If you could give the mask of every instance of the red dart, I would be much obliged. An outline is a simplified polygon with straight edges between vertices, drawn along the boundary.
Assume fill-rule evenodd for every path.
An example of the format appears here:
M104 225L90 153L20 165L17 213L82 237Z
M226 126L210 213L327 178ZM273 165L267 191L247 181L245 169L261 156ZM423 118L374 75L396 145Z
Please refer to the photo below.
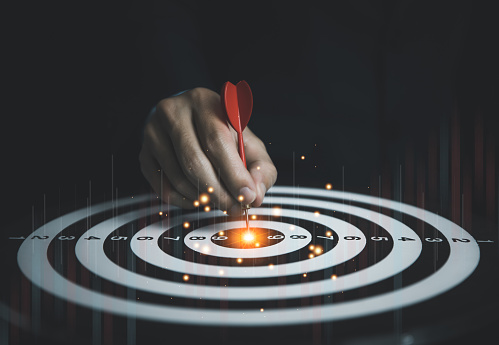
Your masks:
M239 154L246 168L246 161L245 157L243 137L242 133L248 123L251 116L253 104L253 98L251 90L248 84L244 80L234 85L228 81L223 85L221 93L222 108L226 111L229 121L231 125L237 133L238 137L238 142Z

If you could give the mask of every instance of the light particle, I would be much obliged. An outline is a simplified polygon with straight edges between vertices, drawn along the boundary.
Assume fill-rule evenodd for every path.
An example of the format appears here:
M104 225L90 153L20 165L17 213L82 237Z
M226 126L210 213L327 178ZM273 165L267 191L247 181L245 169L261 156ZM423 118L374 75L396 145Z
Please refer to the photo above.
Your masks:
M201 194L199 198L199 201L203 204L204 204L208 203L210 199L208 195L206 194Z

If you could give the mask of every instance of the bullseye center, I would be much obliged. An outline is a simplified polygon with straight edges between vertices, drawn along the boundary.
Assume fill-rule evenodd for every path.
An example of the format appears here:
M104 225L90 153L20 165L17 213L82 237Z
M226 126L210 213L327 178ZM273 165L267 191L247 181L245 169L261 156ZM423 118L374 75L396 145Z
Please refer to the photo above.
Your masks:
M243 249L251 249L271 246L281 242L286 236L281 232L276 230L263 228L252 228L248 229L242 228L237 228L218 232L211 237L212 242L217 245L230 248Z

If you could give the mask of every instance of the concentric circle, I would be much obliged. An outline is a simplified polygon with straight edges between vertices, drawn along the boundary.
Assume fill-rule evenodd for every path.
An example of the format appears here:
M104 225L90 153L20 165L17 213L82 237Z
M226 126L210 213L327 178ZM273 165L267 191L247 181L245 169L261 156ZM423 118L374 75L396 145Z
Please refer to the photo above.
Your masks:
M169 230L185 221L192 221L201 217L198 213L183 215L169 221L169 225L152 224L136 231L130 238L122 239L129 243L128 252L152 266L180 274L231 279L227 286L199 285L147 276L119 265L108 258L103 247L106 239L118 228L154 212L152 209L135 207L151 197L146 195L120 201L120 205L133 210L100 222L78 237L74 251L81 265L98 276L116 284L159 295L177 296L188 299L224 300L237 302L293 299L333 294L376 284L406 270L418 260L423 246L438 239L420 238L415 231L401 221L371 209L387 209L411 216L437 229L450 248L448 259L440 269L407 286L367 297L315 306L267 309L264 314L257 309L227 309L164 305L125 299L83 287L56 271L48 260L47 251L51 242L56 241L64 229L85 218L113 209L114 203L105 203L65 215L46 224L34 232L32 236L48 236L46 241L24 241L18 252L18 263L22 272L37 286L63 299L88 307L120 315L132 315L136 317L166 322L206 325L263 326L293 324L344 319L392 310L430 299L458 285L473 272L479 261L479 251L476 241L462 228L446 219L428 211L398 202L364 195L306 188L274 187L269 191L263 207L251 210L251 214L271 217L274 207L279 205L282 216L329 227L335 232L337 245L321 255L301 258L295 262L285 262L272 266L227 266L183 260L181 256L170 255L159 248L157 240ZM327 271L341 266L364 251L368 242L392 241L394 246L382 260L362 269L349 272L343 275L326 276L322 279L282 285L263 285L245 286L229 285L232 280L256 281L260 278L282 277ZM283 233L286 239L265 248L244 249L248 255L244 258L269 257L286 253L293 255L309 245L312 240L330 241L327 235L320 230L271 221L260 220L259 226L272 228ZM207 237L206 245L212 242L213 254L222 258L240 258L243 253L238 249L216 246L204 233L211 234L237 226L242 223L221 222L209 228L202 227L172 238L171 243L193 250L185 236ZM391 238L366 235L365 231L344 220L335 217L330 213L335 211L375 224L385 230ZM224 217L222 212L214 211L202 214L201 218ZM299 235L291 239L293 233Z

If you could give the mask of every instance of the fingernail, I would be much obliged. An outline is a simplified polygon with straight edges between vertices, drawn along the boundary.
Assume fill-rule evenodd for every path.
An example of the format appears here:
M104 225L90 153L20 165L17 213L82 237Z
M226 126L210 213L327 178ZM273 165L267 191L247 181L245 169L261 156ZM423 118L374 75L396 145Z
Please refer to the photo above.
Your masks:
M237 200L239 201L246 204L250 204L254 201L256 197L256 193L254 191L247 187L240 188L239 195L243 197L243 200Z
M260 190L262 201L264 197L267 190L265 185L264 183L260 183Z

